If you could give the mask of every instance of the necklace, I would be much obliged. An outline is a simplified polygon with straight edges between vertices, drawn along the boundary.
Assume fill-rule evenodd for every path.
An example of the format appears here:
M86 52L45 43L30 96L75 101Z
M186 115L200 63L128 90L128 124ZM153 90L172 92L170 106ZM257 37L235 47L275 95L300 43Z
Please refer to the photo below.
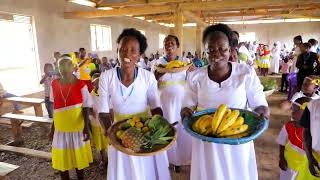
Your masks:
M120 92L123 99L125 101L130 97L134 89L134 84L132 86L132 87L127 97L124 97L123 89L121 85L121 84L119 85L120 87ZM120 84L121 82L122 83L121 72L120 74L120 69L118 66L117 71L117 75L120 81ZM134 83L135 80L137 76L136 68L134 66L134 81L131 83Z
M295 137L300 141L298 142L302 144L302 148L303 150L303 145L302 141L297 134L296 129L295 127L294 129Z
M62 86L60 82L60 92L63 99L64 103L65 106L63 107L67 107L67 101L69 97L70 91L71 93L72 85L70 86L66 97L64 96L62 90Z

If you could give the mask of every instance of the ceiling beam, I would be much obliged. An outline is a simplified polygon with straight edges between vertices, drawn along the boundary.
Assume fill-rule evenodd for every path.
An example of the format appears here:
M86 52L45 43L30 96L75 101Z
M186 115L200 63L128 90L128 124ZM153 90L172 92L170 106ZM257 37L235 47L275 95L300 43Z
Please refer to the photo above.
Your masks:
M182 11L217 11L241 9L249 9L263 7L266 9L275 7L276 6L301 6L306 5L311 3L320 6L319 0L260 0L256 1L250 0L233 0L223 1L191 2L183 2L176 0L132 0L127 3L140 4L137 2L141 2L144 6L136 7L131 7L117 8L110 10L83 11L65 12L65 18L92 18L109 17L131 15L145 15L174 12L174 5L162 5L158 6L150 5L153 3L170 3L179 2L179 7L180 5Z
M255 11L257 10L249 11L245 11L238 13L215 13L205 14L205 16L207 16L212 17L210 16L217 17L229 17L246 16L263 16L274 15L291 14L311 14L315 12L320 9L316 8L312 8L314 9L302 10L296 10L291 12L290 10L274 11L267 11L269 10L261 11Z
M163 14L161 15L151 15L145 16L145 20L153 20L157 21L162 20L172 20L174 19L174 15L172 14Z
M183 11L183 16L190 21L192 21L196 23L197 23L197 25L203 26L207 26L208 24L201 19L203 18L201 18L195 14L189 11Z
M319 0L259 0L255 1L249 0L232 0L228 1L217 1L199 2L195 2L181 3L181 9L186 10L192 11L199 10L205 11L208 10L223 10L230 9L228 10L235 9L243 9L259 7L263 7L267 8L267 6L288 5L292 5L312 3L319 3Z
M153 5L160 5L168 3L178 3L182 1L180 0L130 0L132 1L124 2L119 2L107 3L103 3L99 4L99 7L117 7L132 6L136 6Z
M159 13L163 13L174 12L175 8L171 6L167 5L165 6L151 6L137 7L123 8L108 10L85 11L65 12L63 16L67 19L76 18L92 18L111 17L119 16L132 15L145 15Z

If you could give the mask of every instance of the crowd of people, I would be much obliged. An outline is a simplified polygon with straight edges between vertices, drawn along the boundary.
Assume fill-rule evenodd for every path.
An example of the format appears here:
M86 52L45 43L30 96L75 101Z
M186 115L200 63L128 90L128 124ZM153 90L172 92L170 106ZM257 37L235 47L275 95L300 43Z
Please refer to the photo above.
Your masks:
M148 57L144 54L148 46L146 37L134 28L124 29L117 39L117 59L100 58L95 54L87 53L83 47L77 52L66 54L54 53L54 62L45 64L43 77L40 82L45 88L45 102L49 117L54 119L49 137L52 141L52 167L60 172L61 180L69 179L69 171L75 169L79 180L84 178L84 169L90 166L93 160L91 145L100 153L101 165L107 166L107 180L170 180L169 164L173 165L174 171L179 173L182 165L191 165L190 180L232 179L258 180L258 174L253 141L238 145L229 145L204 142L188 135L183 129L182 119L192 116L193 112L209 108L217 108L221 103L233 108L250 109L263 117L269 117L270 113L261 83L254 67L257 66L261 75L265 76L269 73L282 73L284 78L291 72L296 72L298 77L298 89L293 98L280 105L285 110L292 110L292 120L285 124L280 133L278 140L280 147L279 165L282 179L320 179L316 169L320 170L318 163L320 159L320 135L318 131L320 112L320 97L317 93L320 84L318 55L317 42L311 39L308 43L303 43L301 36L294 37L295 49L293 54L284 43L282 47L278 41L270 51L268 45L239 42L239 34L225 24L210 25L204 30L202 41L206 52L178 54L179 40L175 35L168 35L164 40L164 54L154 53ZM140 157L125 154L108 145L107 130L115 122L139 115L161 115L171 123L177 122L177 142L169 151L152 156ZM189 69L175 73L160 73L154 66L176 60L194 63ZM11 95L1 91L1 98Z

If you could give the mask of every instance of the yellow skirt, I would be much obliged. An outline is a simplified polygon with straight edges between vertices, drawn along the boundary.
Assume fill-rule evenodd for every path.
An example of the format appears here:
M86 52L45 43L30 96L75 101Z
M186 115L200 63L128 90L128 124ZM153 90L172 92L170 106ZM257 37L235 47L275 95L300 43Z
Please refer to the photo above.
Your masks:
M89 164L93 162L92 153L91 148L90 141L83 141L83 133L81 132L61 132L55 131L52 146L52 167L57 170L62 171L72 170L77 168L79 170L83 169L89 166Z
M301 173L302 171L303 173L304 174L298 177L302 177L296 180L320 180L320 178L318 177L313 176L310 172L309 167L308 161L307 158L306 158L301 169ZM313 152L313 154L317 161L320 163L320 154L315 152Z
M104 131L102 127L98 127L98 126L91 125L92 129L92 132L91 145L94 146L97 150L99 152L102 150L107 150L108 144L108 142L106 136L104 136Z
M298 180L320 180L320 178L315 177L311 175L310 170L309 172L308 161L306 155L301 153L294 149L290 143L286 143L288 144L285 147L285 159L286 159L288 164L288 168L298 172L298 173L295 179ZM320 162L320 154L316 153L313 153L315 158Z

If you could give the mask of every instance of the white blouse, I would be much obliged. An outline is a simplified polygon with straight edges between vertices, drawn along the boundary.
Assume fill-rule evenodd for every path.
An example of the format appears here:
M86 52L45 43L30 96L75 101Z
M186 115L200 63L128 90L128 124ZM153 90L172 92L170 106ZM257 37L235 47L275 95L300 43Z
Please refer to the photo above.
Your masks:
M185 98L184 107L191 107L196 106L199 108L217 108L220 104L225 103L231 108L240 108L245 109L247 108L254 109L259 106L268 106L263 90L263 86L261 85L260 81L253 68L251 68L244 64L232 63L232 71L230 77L224 81L220 83L220 84L211 80L208 75L208 67L204 67L194 72L192 72L188 78L187 82L189 93L187 93Z
M100 99L99 112L108 113L111 108L109 104L112 104L112 108L116 113L127 114L132 114L144 112L148 106L152 109L160 106L160 102L158 94L157 82L153 74L148 71L138 67L137 76L133 83L128 87L127 87L122 84L117 76L117 71L115 67L113 69L103 72L100 77L99 84L99 95ZM121 93L121 88L122 90L123 93Z

